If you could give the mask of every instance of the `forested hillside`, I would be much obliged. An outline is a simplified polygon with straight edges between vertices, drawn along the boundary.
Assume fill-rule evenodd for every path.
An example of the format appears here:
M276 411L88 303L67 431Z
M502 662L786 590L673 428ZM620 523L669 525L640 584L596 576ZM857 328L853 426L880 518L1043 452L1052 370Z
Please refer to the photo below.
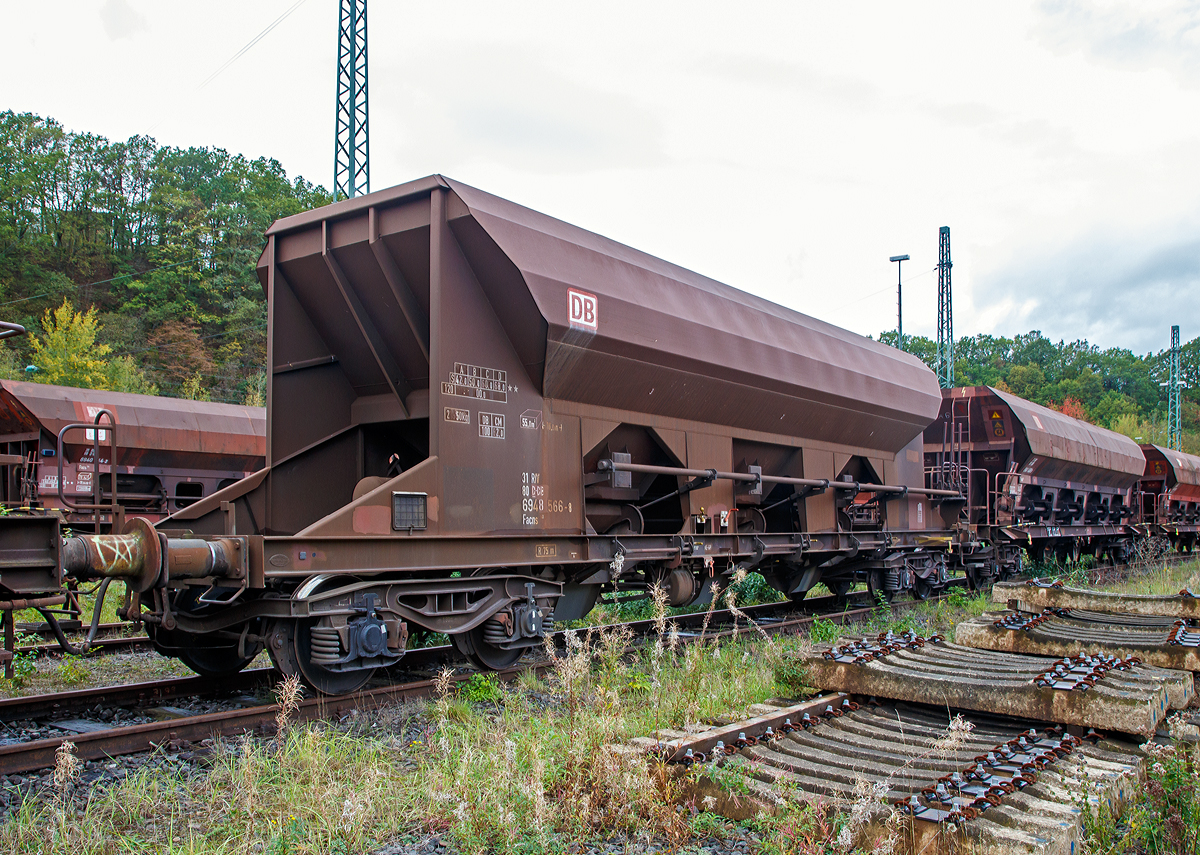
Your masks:
M1010 338L979 335L955 341L955 386L989 385L1146 442L1167 445L1167 384L1170 368L1169 349L1141 356L1120 348L1101 349L1084 340L1054 343L1037 331ZM1181 374L1183 388L1183 450L1200 455L1200 337L1182 345ZM934 368L937 343L928 338L905 336L905 348ZM890 330L879 337L887 344L896 345L896 333ZM1164 328L1164 339L1169 340L1170 327Z
M279 217L331 202L329 192L300 178L290 180L277 160L252 160L217 149L160 147L144 136L117 143L92 134L67 132L51 118L0 112L0 319L22 323L34 334L7 341L0 353L0 376L261 405L265 380L265 301L254 272L266 228ZM1147 441L1166 443L1166 351L1142 356L1117 348L1103 350L1084 341L1054 343L1035 331L1011 339L982 335L956 341L956 383L992 385ZM1183 353L1185 449L1200 454L1200 339L1191 340ZM936 344L925 337L908 337L905 347L933 366ZM880 337L894 346L894 331Z
M290 180L279 162L263 158L251 161L220 149L161 147L145 136L116 143L92 134L67 132L55 120L10 112L0 113L0 319L24 324L32 333L41 333L47 310L56 310L51 336L38 347L32 336L8 340L0 367L3 376L235 402L261 403L265 379L265 301L254 271L266 228L277 218L330 202L330 193L300 178Z

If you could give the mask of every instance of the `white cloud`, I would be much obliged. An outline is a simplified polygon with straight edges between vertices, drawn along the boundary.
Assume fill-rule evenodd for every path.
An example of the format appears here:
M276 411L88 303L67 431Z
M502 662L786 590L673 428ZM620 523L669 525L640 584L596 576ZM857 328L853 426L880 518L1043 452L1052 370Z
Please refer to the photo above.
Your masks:
M113 41L127 37L135 33L146 29L145 17L133 9L128 0L107 0L99 12L107 37Z
M952 227L957 333L1011 335L1036 327L1065 338L1097 336L1096 344L1146 350L1187 311L1200 271L1172 263L1200 225L1200 68L1196 68L1197 3L1113 0L979 4L932 0L919 4L761 0L736 7L710 0L615 1L592 7L542 0L510 4L463 0L452 4L374 3L370 20L372 186L377 190L436 170L858 332L877 333L895 325L895 254L906 253L905 333L935 335L937 228ZM102 14L110 38L122 38L120 51L95 35L97 0L66 0L53 4L9 4L0 59L0 106L56 117L68 127L121 139L151 127L162 144L217 145L249 156L275 156L290 172L329 185L332 169L336 3L308 2L202 91L196 86L290 5L292 0L208 0L204 4L108 2Z

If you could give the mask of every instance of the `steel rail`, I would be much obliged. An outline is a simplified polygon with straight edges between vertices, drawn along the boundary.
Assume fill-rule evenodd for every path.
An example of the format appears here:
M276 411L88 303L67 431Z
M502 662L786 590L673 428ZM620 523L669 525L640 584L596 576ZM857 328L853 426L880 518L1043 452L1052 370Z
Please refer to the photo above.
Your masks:
M262 680L275 673L271 668L257 668L220 678L185 676L132 684L88 688L59 692L0 699L0 722L10 722L46 714L48 710L84 709L93 705L126 706L222 693L235 694L260 688ZM747 606L738 610L751 617L766 618L781 610L811 610L819 614L837 608L838 600L833 595L798 602L784 601ZM400 672L432 666L458 655L451 644L412 649L390 670ZM708 612L698 612L669 616L668 620L682 627L701 625ZM654 627L653 618L600 626L596 630L627 626L639 633ZM734 619L733 611L713 610L709 620L721 623ZM558 630L553 634L557 644L565 644L565 630ZM867 601L866 591L850 593L851 599Z
M227 736L252 731L272 723L280 709L277 703L239 709L0 746L0 775L33 771L53 766L57 749L63 742L72 742L80 759L91 760L136 753L174 742L195 742L218 735ZM819 619L828 619L843 625L878 612L874 605L786 619L769 623L746 621L745 625L722 628L727 621L738 618L730 609L669 617L669 621L709 622L709 630L697 636L681 636L680 643L763 632L772 635L795 632ZM344 696L319 696L301 701L294 716L298 720L331 717L352 709L368 709L399 700L431 696L435 690L435 679L424 679L375 688ZM524 672L544 673L554 666L547 662L532 662L494 672L502 679L512 679ZM239 674L245 680L270 680L273 672L266 668ZM432 660L436 653L448 653L452 647L421 648L406 655L406 662L413 654L424 653ZM738 610L747 616L766 607L787 608L797 604L783 602ZM892 603L893 608L906 609L943 598L936 597L923 601L914 600ZM38 703L42 710L49 695L11 700L31 704ZM656 621L646 620L610 626L652 627ZM163 686L163 693L153 699L165 699L183 686ZM474 672L455 675L450 680L456 684L470 680ZM145 684L137 687L113 687L113 695L145 688ZM205 678L180 678L180 683L201 680ZM6 701L0 703L0 714L4 714ZM227 689L231 680L223 679ZM627 651L638 649L635 643Z

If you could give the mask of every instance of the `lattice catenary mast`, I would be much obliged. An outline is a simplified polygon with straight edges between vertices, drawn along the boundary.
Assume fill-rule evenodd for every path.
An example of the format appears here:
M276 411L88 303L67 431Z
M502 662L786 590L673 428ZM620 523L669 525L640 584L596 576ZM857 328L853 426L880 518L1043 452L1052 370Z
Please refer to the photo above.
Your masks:
M936 371L941 388L954 388L954 355L952 309L950 235L949 226L942 226L939 233L938 330L936 361Z
M339 199L349 198L370 192L369 165L367 58L367 0L340 0L336 113L334 195Z
M1180 329L1177 324L1171 327L1171 343L1170 370L1168 392L1168 448L1181 451L1182 439L1181 398L1180 357Z

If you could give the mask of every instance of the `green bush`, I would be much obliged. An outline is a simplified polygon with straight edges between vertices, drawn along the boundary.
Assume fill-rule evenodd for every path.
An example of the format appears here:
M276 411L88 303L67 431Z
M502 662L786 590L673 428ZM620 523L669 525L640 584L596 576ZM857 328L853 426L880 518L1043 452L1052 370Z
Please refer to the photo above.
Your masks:
M30 653L15 652L12 662L13 679L4 681L15 687L22 685L24 681L36 673L36 654ZM31 646L36 644L40 641L36 636L17 633L15 640L16 648Z
M1141 851L1152 853L1171 853L1175 855L1196 855L1200 850L1200 783L1188 760L1186 744L1176 748L1152 748L1148 766L1144 800L1130 818L1129 825Z
M489 703L498 702L503 696L496 676L492 673L475 673L463 685L460 692L472 703Z
M837 640L841 634L843 627L830 620L818 617L814 619L809 632L810 640L815 644L831 644Z
M800 659L792 657L784 657L774 666L774 682L780 693L789 697L799 697L813 693L807 682L808 677L807 670Z
M82 657L67 655L56 669L55 675L58 681L68 685L77 685L87 680L91 674L90 669L84 664Z
M971 598L965 588L956 587L950 589L947 600L949 606L959 609L963 609L967 608L970 602Z

